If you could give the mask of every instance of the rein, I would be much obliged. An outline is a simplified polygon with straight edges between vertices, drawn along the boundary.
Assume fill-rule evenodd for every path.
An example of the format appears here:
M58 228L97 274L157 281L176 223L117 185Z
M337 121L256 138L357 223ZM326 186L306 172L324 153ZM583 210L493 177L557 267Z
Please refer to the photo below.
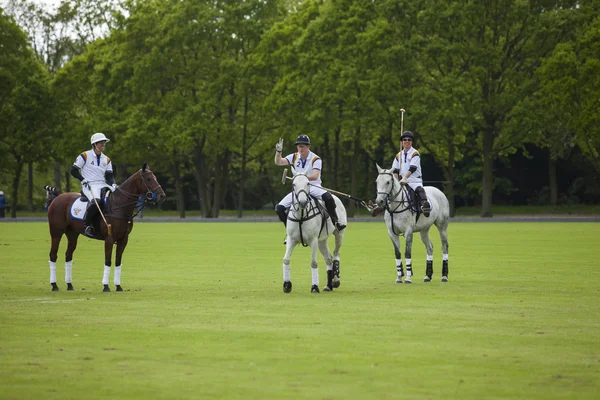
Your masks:
M392 187L389 192L377 192L378 194L382 194L386 195L386 202L384 208L390 215L391 220L391 224L392 230L394 234L399 235L396 231L394 225L394 214L400 214L408 210L413 214L414 214L411 203L409 194L408 193L408 189L404 188L400 184L400 187L395 194L391 195L391 192L395 189L396 181L393 174L386 172L382 172L381 175L390 175L392 179L393 183ZM397 204L392 210L392 204L397 203ZM395 199L400 195L400 201ZM397 210L403 206L405 207L400 210Z
M323 214L317 204L318 200L309 195L311 194L304 189L297 192L293 191L292 194L292 204L291 211L288 215L288 220L295 222L298 222L299 226L300 236L303 247L309 247L304 241L302 233L302 223ZM305 209L300 209L298 202L298 196L302 193L306 194L308 201L308 209L305 215ZM323 228L323 224L324 220L323 218L321 232ZM298 218L298 212L300 212L300 216Z
M124 189L120 186L115 190L115 193L109 197L109 207L110 211L109 215L114 218L132 221L134 217L140 213L146 205L150 204L151 205L156 204L157 199L157 195L156 191L153 192L149 187L147 180L144 176L144 172L140 172L140 178L145 187L146 191L142 204L138 206L134 213L127 210L133 205L137 205L140 201L140 193L131 192ZM124 195L126 200L131 199L135 199L134 201L126 202L123 205L114 194ZM113 211L122 209L124 216L118 216L114 215ZM133 175L125 181L122 186L129 187L129 182L135 175ZM156 190L162 188L159 184Z

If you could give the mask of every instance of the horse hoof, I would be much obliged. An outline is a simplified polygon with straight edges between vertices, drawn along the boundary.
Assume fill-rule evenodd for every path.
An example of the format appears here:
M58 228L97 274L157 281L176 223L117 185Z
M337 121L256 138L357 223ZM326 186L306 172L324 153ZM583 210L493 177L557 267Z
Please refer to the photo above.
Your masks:
M56 283L51 283L52 287L52 291L58 291L60 290Z
M74 288L72 284L73 283L67 283L67 290L69 291L73 291L74 289Z
M446 276L442 276L441 281L442 282L448 282L448 277Z
M395 283L398 284L402 284L403 282L402 283L402 278L401 277L397 278L397 279Z
M333 288L339 288L341 284L341 280L340 282L339 278L334 278L333 283Z
M110 289L108 285L104 285L103 292L110 292Z
M123 290L121 286L120 285L116 285L116 291L119 292L123 292Z
M328 292L333 291L331 290L333 289L328 286L324 286L323 290L322 288L323 292Z
M431 281L431 278L429 276L425 276L423 280L423 282L427 283Z
M317 285L312 285L311 289L311 293L320 293L319 289Z
M412 282L410 279L406 278L403 283L406 284L411 284Z
M292 285L291 281L287 281L283 283L283 292L286 293L290 293L292 290Z

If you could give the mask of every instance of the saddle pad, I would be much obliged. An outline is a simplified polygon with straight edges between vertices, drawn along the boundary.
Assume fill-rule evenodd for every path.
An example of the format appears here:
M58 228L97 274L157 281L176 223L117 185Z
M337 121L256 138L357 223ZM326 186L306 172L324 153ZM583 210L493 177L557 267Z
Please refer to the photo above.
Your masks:
M70 213L72 218L75 219L83 220L85 217L86 209L87 211L88 202L85 202L81 201L81 198L77 198L73 203L70 208Z

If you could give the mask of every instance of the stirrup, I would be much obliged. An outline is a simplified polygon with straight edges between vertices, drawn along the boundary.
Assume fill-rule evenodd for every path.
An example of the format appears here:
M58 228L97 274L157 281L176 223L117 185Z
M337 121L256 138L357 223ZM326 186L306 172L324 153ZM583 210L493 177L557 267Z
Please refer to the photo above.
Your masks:
M421 207L422 212L425 217L429 217L431 209L430 206L429 202L426 199L423 203L423 204Z
M340 232L345 229L347 225L344 225L339 222L336 222L335 225L338 231L340 231Z
M84 235L88 237L93 238L95 234L95 230L93 225L89 225L87 226L86 226L84 231Z

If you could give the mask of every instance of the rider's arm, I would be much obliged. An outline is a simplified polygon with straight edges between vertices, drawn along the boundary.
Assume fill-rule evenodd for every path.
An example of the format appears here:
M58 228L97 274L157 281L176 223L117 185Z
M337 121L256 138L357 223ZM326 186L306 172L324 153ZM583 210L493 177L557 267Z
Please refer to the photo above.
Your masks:
M307 175L309 181L313 181L318 180L320 175L321 171L317 169L313 169L312 173L309 175Z
M114 179L114 175L112 170L107 170L105 173L105 180L108 185L112 185L115 183Z
M411 165L409 169L405 175L404 177L407 179L417 170L417 166L413 165Z
M75 165L73 165L70 171L70 174L74 177L80 181L84 180L84 178L81 173L81 170Z
M283 157L282 156L281 152L276 151L275 157L274 160L275 164L279 166L285 166L289 165L289 163L287 159Z

